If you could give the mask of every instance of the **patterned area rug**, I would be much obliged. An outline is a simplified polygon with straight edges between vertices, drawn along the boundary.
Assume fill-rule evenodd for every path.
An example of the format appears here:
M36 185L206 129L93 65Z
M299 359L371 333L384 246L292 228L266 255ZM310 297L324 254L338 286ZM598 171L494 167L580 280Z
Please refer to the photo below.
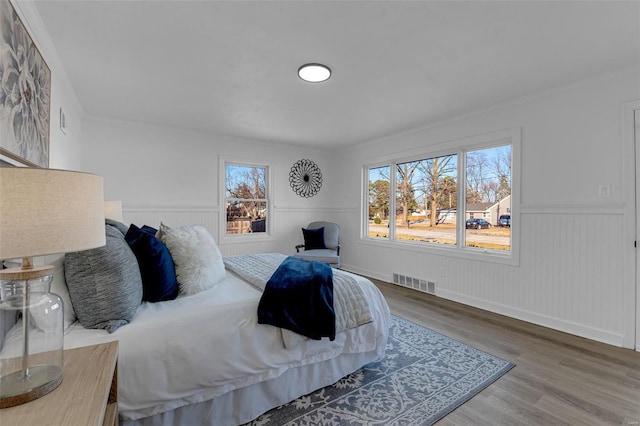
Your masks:
M249 424L253 426L274 425L431 425L467 401L511 369L513 364L431 330L396 316L392 316L393 323L384 360L367 365L331 386L326 387L268 412Z

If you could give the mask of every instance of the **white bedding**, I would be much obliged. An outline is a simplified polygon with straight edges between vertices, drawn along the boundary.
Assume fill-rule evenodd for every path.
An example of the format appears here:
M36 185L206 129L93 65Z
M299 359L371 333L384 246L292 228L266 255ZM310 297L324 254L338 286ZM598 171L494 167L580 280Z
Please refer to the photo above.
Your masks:
M120 415L124 419L138 419L204 401L263 382L301 370L295 367L316 365L311 374L318 377L318 362L330 367L343 355L368 353L367 363L373 354L380 358L384 353L390 321L389 308L379 290L367 279L351 274L362 286L364 294L369 301L373 322L339 333L334 341L324 339L320 341L308 340L291 349L284 349L278 328L257 323L257 306L260 296L259 291L233 273L228 272L224 282L207 291L167 302L142 304L132 322L109 335L105 330L85 329L76 321L65 335L65 349L115 340L119 340L118 393ZM317 380L318 385L304 383L305 393L328 384ZM5 346L13 346L20 338L9 333L6 337ZM274 405L288 402L275 400Z

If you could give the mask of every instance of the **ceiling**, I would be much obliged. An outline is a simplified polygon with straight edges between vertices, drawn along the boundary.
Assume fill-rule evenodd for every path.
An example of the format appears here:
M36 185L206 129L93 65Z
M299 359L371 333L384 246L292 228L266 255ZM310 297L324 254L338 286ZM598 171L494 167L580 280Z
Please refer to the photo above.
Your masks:
M373 140L471 112L559 86L640 63L640 2L588 1L408 1L70 1L40 0L35 3L86 114L179 127L221 135L331 148ZM323 62L333 70L332 78L323 83L305 83L297 77L297 67L308 62Z

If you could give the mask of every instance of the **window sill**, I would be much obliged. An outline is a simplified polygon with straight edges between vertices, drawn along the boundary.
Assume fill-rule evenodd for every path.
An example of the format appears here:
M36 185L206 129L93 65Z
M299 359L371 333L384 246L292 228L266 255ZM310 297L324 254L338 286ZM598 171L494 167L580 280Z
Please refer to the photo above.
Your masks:
M392 241L382 238L361 238L359 243L380 248L381 247L397 250L409 251L433 255L459 258L469 260L500 264L512 266L519 266L519 258L513 246L511 252L502 252L483 249L471 248L466 248L436 244L424 243L420 245L413 243L398 241Z
M223 235L221 239L221 244L243 244L261 242L268 242L276 240L274 237L268 234L260 233L263 235L253 234L237 234Z

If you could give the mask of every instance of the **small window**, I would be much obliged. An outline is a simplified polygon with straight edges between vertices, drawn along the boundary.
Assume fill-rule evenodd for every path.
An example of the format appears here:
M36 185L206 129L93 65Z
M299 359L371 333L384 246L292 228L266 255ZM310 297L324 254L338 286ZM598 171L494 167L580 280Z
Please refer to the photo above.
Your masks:
M378 238L389 238L390 202L390 166L382 166L384 167L370 168L368 172L369 189L368 198L368 214L367 229L369 237Z
M260 234L264 235L267 231L268 208L267 185L267 167L261 166L252 166L226 163L225 168L226 173L225 180L226 235L241 234Z

